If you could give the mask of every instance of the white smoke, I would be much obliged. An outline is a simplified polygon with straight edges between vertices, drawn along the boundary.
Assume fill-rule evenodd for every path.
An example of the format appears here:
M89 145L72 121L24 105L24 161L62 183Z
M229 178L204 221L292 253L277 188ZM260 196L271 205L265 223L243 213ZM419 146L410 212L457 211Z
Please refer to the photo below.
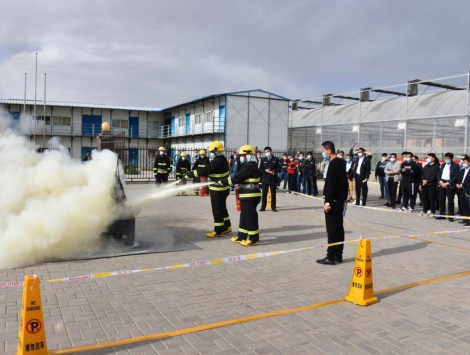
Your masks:
M24 137L14 133L9 127L9 120L0 114L0 269L20 267L58 258L63 259L88 253L98 247L101 234L111 222L116 212L113 197L117 160L117 156L109 151L93 152L92 160L85 163L71 159L65 148L60 146L58 140L52 140L49 145L54 149L41 153L36 153L36 146Z

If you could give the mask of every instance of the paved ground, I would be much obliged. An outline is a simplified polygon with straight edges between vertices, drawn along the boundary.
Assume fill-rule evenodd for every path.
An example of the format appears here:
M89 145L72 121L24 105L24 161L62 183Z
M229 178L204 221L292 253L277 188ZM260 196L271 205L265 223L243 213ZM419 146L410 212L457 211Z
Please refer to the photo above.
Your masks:
M346 244L344 264L335 266L319 266L314 260L326 255L323 248L240 262L187 269L168 270L88 280L41 285L49 349L61 349L174 330L342 298L348 290L357 244ZM335 353L353 354L376 353L403 354L407 353L422 354L437 353L470 354L470 277L463 277L379 296L380 302L366 308L347 303L341 303L317 309L150 342L90 352L90 354L238 354L278 354ZM150 204L142 213L143 217L155 216L155 227L173 228L178 235L199 248L195 250L130 256L115 258L51 263L25 268L0 271L0 281L22 281L24 274L35 273L44 280L106 271L164 266L179 263L259 252L285 250L326 243L322 202L310 198L280 193L278 213L267 211L260 214L261 243L258 247L246 248L229 242L229 237L212 240L205 237L212 224L208 197L174 197ZM462 233L412 239L406 238L372 241L375 291L470 270L470 231ZM345 223L346 239L462 229L461 224L435 220L408 214L383 212L350 207ZM22 288L0 289L0 353L12 354L16 351L18 319ZM239 221L232 194L227 200L234 225ZM153 186L148 185L132 185L127 187L130 197ZM373 186L370 205L381 206Z

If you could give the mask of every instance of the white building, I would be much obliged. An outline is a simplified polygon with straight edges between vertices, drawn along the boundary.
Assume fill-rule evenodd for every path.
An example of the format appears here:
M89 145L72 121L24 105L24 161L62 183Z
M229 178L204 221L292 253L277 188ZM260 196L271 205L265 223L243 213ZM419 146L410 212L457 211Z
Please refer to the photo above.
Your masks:
M268 145L275 150L287 150L288 139L289 99L263 90L259 89L213 95L194 100L170 107L163 110L164 120L159 136L175 149L197 149L207 147L211 141L218 140L223 141L226 147L230 149L235 149L245 144L250 144L261 149Z

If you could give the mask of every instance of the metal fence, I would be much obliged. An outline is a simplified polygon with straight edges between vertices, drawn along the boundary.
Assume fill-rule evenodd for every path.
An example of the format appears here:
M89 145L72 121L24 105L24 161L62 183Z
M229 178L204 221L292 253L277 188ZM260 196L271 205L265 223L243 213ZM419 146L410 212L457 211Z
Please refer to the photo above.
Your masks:
M118 154L123 166L125 175L125 180L129 182L149 182L154 180L153 168L156 155L158 154L158 147L131 147L116 146L112 149ZM182 152L186 152L191 165L194 163L194 150L188 151L190 150L167 148L167 154L171 159L172 167L172 171L170 174L170 179L175 179L175 170L177 162ZM236 149L232 148L226 148L225 155L229 161ZM273 155L280 158L284 152L278 151L273 151ZM207 148L199 148L203 150Z

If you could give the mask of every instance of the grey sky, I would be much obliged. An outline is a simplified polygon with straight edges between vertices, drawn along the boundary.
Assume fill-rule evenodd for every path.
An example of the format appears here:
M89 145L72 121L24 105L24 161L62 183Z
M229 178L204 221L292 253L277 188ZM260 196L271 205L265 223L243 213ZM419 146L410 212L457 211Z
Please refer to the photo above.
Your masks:
M48 98L54 100L164 107L208 94L246 89L261 88L294 99L314 98L329 92L338 93L355 90L367 86L385 86L416 78L428 78L467 72L470 68L469 22L470 2L450 0L442 1L364 0L360 1L212 0L138 0L92 0L42 1L1 0L2 18L0 22L0 98L23 98L24 72L28 72L28 97L33 98L34 52L39 51L38 97L43 96L43 73L48 72Z

